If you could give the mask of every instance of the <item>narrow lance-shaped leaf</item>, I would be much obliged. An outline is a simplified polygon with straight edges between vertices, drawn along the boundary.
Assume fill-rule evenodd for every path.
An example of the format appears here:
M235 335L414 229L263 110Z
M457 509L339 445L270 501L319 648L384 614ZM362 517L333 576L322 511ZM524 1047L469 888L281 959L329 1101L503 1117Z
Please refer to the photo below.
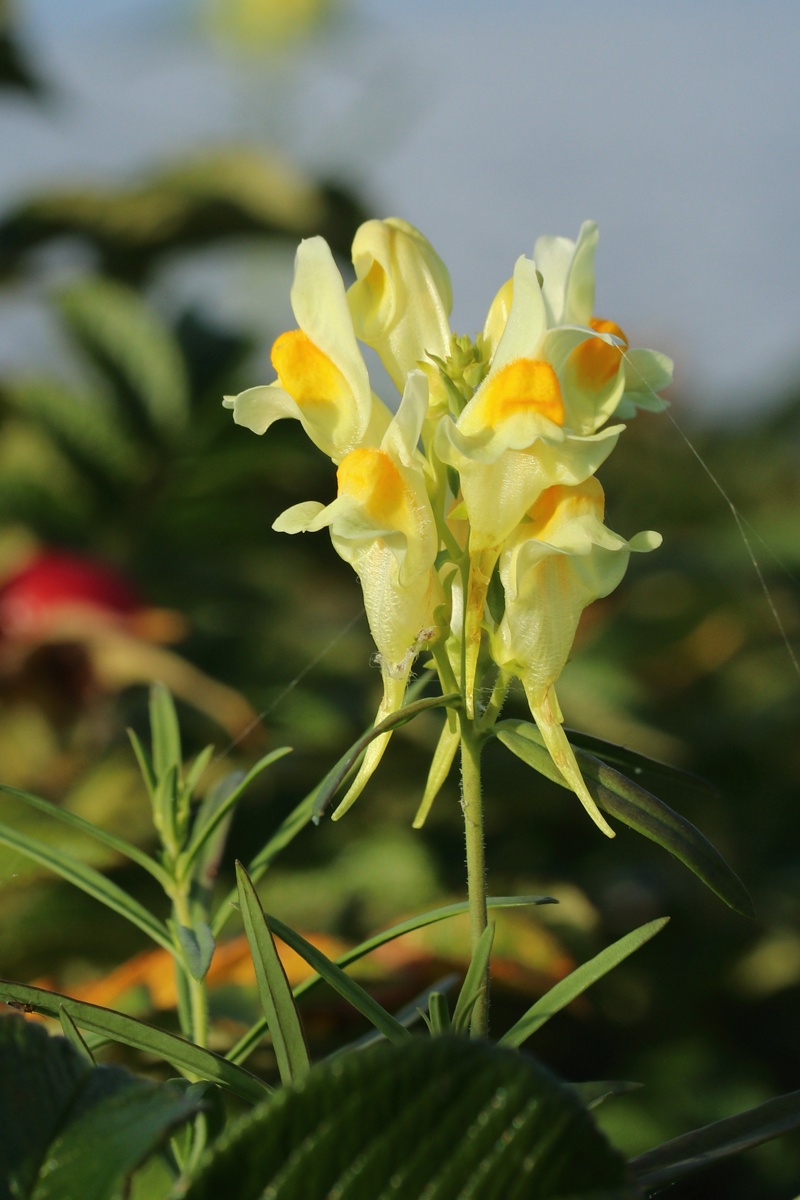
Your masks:
M336 965L343 968L362 958L375 949L405 934L445 919L468 912L469 906L468 901L462 901L420 914L379 933L335 959ZM228 1053L228 1057L235 1062L243 1062L267 1032L266 1022L262 1020L255 1023ZM489 897L486 904L489 909L496 907L517 907L529 905L556 903L552 897L522 896L509 897ZM316 974L298 985L293 991L297 1000L323 982L321 975Z
M255 889L241 864L237 862L236 870L244 926L254 965L260 998L271 1037L281 1079L286 1086L302 1081L311 1066L299 1016L289 983Z
M149 711L151 730L153 769L158 780L170 771L179 772L182 765L181 737L179 724L174 702L168 690L162 684L155 684L150 691Z
M587 963L583 964L555 985L528 1010L499 1040L499 1044L519 1046L552 1017L649 940L667 924L669 918L660 918L641 926L602 951Z
M473 1010L482 992L486 990L491 951L495 932L495 924L491 921L484 930L472 955L468 970L458 997L452 1019L454 1032L460 1032L468 1028Z
M65 851L48 845L33 837L0 825L0 842L44 866L120 915L141 929L159 945L171 953L174 948L167 930L153 915L126 892L102 874Z
M241 796L253 781L269 766L291 752L291 747L281 747L265 755L243 776L234 776L233 787L216 792L216 801L205 810L201 807L187 847L179 858L178 869L184 877L201 851L234 807ZM222 780L223 789L226 781Z
M0 1000L25 1006L31 1010L59 1019L62 1009L81 1030L87 1030L162 1059L190 1077L219 1084L252 1103L262 1100L272 1089L245 1069L212 1052L165 1031L126 1015L38 987L0 979Z
M410 1036L407 1030L344 971L298 933L270 914L264 914L270 929L297 953L332 987L350 1004L365 1017L391 1041L397 1043L407 1040Z
M637 832L660 845L676 857L730 907L744 916L753 916L752 903L741 881L705 836L685 818L675 812L664 802L616 770L575 746L574 752L589 791L599 807ZM567 786L552 761L535 726L528 722L512 720L499 722L492 732L510 751L537 771L562 786Z
M140 866L153 876L162 886L169 881L167 874L151 856L126 840L45 799L28 792L0 783L0 790L23 801L31 807L46 814L54 820L80 831L105 845Z
M645 1188L660 1188L672 1183L681 1177L800 1128L800 1091L794 1091L766 1102L741 1114L718 1121L667 1142L631 1160L630 1165L638 1182Z
M369 729L356 741L328 774L318 788L314 807L313 820L318 822L330 801L370 742L384 733L404 725L422 712L432 708L457 704L461 700L458 693L443 695L413 701Z

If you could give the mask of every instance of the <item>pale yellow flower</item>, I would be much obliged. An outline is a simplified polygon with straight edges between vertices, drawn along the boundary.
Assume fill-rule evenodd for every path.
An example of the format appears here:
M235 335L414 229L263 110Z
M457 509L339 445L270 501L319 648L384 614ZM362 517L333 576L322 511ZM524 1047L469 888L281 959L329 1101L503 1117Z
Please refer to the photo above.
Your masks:
M543 492L500 555L499 570L505 596L505 612L491 640L493 660L503 669L521 678L532 713L554 762L600 828L609 835L611 831L588 792L563 729L554 686L568 659L582 612L592 602L611 593L625 573L630 552L652 550L661 543L660 535L646 531L627 541L603 525L604 495L601 485L593 476L577 486L554 486Z
M350 451L338 466L338 497L326 507L312 501L286 510L274 523L275 530L292 533L329 527L334 547L359 575L370 630L378 652L384 692L376 723L401 707L411 668L418 651L437 637L437 612L444 600L434 563L438 552L438 537L417 446L427 407L427 380L422 372L413 372L409 377L401 404L379 447L363 446ZM359 773L336 813L341 814L353 803L378 764L391 735L386 733L369 744Z
M297 252L291 296L292 306L299 328L281 334L272 347L271 357L278 379L271 385L251 388L234 397L226 397L223 405L232 409L235 422L261 435L279 418L298 418L310 439L336 463L357 446L379 442L389 423L392 414L372 392L367 369L354 334L343 282L328 245L320 236L302 241Z
M408 375L422 363L436 357L442 359L449 354L450 338L449 316L452 305L450 278L445 266L425 237L410 224L397 218L366 221L357 232L351 250L357 278L347 293L355 331L358 337L377 352L401 395Z

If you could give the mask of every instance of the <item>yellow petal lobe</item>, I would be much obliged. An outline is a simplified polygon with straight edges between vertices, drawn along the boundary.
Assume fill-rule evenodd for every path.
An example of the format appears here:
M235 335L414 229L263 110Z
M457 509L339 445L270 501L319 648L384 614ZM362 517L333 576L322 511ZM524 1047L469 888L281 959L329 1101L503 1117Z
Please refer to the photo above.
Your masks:
M517 413L528 412L538 413L560 426L564 423L565 412L559 382L553 367L545 361L525 358L519 358L508 363L487 380L481 408L485 424L495 428L499 423Z
M376 525L396 529L404 529L408 523L408 513L407 490L399 470L388 454L381 450L370 447L359 447L346 455L339 467L337 473L339 495L346 494L357 498Z
M322 403L334 404L349 399L352 393L343 375L329 357L314 344L301 329L286 331L276 339L271 351L271 360L281 386L295 401L300 407Z
M543 491L527 514L534 527L530 534L540 540L548 542L548 534L566 521L585 515L592 515L602 521L604 514L604 492L598 480L591 476L580 485L555 485Z
M621 347L609 344L599 338L589 338L580 344L571 354L570 361L576 374L579 385L587 389L600 390L615 377L619 369L623 352L628 346L628 340L622 329L614 321L598 318L592 318L588 325L597 332L610 334L618 338L625 344Z

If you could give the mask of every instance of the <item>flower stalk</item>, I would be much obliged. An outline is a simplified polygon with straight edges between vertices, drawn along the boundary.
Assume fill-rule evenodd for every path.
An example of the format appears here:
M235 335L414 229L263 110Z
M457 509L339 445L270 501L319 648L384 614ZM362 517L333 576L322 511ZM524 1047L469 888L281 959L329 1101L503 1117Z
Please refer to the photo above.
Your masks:
M307 239L298 248L291 298L298 328L281 335L271 349L276 381L225 399L237 423L263 435L277 419L295 418L336 469L337 497L327 506L311 499L281 513L272 528L291 534L328 529L335 550L358 574L384 686L376 723L402 708L416 658L430 653L443 693L459 692L457 726L451 713L436 750L415 827L422 825L460 746L473 951L487 925L480 757L514 679L520 680L533 720L561 778L604 834L615 836L587 789L563 728L555 685L565 667L584 608L613 590L623 577L631 553L656 548L660 535L647 531L627 540L604 525L604 494L595 474L638 409L664 407L657 393L671 381L671 362L655 351L632 348L620 325L594 313L596 224L585 222L576 239L539 238L532 258L521 256L491 305L483 328L473 339L450 331L451 289L447 269L425 237L405 221L366 221L353 240L354 283L347 290L329 248L322 238ZM383 733L371 742L351 787L333 814L338 818L355 802L377 768L392 734ZM387 404L372 391L361 344L378 354L399 395ZM473 1033L486 1033L488 1008L488 979L472 1018Z

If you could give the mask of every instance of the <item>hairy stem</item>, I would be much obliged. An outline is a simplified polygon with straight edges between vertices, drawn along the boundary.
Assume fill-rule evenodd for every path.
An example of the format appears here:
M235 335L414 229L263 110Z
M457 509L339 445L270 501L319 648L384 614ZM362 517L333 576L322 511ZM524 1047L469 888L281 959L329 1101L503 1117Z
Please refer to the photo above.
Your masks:
M486 879L480 761L481 739L476 735L473 722L463 712L460 717L461 727L462 804L465 832L471 950L473 954L487 925ZM474 1037L485 1037L488 1030L489 975L487 970L482 989L472 1014L471 1031Z

